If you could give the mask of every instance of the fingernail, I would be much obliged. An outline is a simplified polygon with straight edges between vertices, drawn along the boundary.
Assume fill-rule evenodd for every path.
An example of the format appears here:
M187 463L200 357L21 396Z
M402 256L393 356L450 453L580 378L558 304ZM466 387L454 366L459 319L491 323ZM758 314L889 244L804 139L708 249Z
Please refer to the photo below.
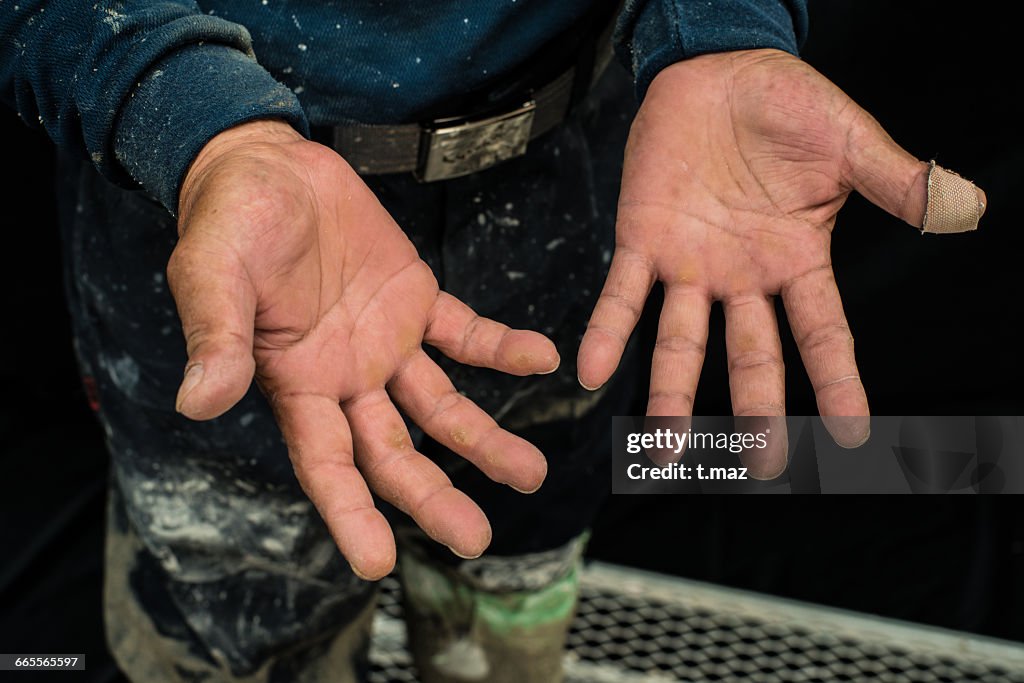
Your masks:
M986 210L987 206L987 197L985 192L981 188L975 187L975 190L978 198L979 214L979 218L983 216Z
M198 362L187 369L178 393L176 404L176 410L181 413L181 408L188 396L202 380L204 371L202 362Z
M583 381L579 376L577 378L580 385L585 389L589 391L593 391L597 390L600 386L600 384L595 386L589 386L585 383Z
M519 488L509 482L507 485L514 490L519 493L528 495L534 493L540 489L543 484L543 482L531 490L526 490Z
M460 558L467 560L471 560L479 558L482 554L482 552L475 555L465 555L459 552L450 546L445 546L454 554Z
M360 579L366 581L373 581L367 576L360 572L354 565L350 564L350 568L353 574L357 576Z
M760 481L771 481L776 479L786 471L788 464L782 467L781 469L774 473L766 474L750 471L749 475L752 479Z
M553 366L548 370L536 373L536 374L541 375L546 375L551 374L557 371L560 366L560 356L556 355Z
M871 433L870 425L866 430L866 431L862 439L858 442L850 446L849 448L857 448L864 445L870 439Z

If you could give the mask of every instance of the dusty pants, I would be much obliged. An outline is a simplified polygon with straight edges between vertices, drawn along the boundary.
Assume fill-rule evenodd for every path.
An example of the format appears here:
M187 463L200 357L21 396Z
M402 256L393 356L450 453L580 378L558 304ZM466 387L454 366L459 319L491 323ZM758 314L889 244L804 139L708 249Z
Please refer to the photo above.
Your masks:
M365 668L366 627L372 612L374 585L354 577L296 482L279 432L263 396L254 388L226 415L206 423L191 422L174 411L174 399L185 362L184 341L164 273L176 236L173 219L151 197L108 184L88 165L64 161L60 196L69 299L82 375L94 394L112 458L106 601L108 637L120 666L136 681L290 681L359 680ZM634 104L629 79L614 67L563 125L530 143L527 155L473 176L423 185L406 175L370 177L366 180L432 268L442 288L463 299L479 313L514 326L540 330L555 340L563 363L557 374L522 379L444 361L453 383L509 429L534 442L549 458L549 476L539 493L526 497L492 481L414 429L416 444L485 510L495 538L485 560L506 557L511 565L531 557L569 557L609 488L610 415L626 412L630 396L629 354L617 379L604 391L589 394L576 383L575 352L610 261L621 155ZM415 551L424 566L447 572L463 563L440 546L420 540ZM386 510L396 528L409 528L410 522L395 510Z

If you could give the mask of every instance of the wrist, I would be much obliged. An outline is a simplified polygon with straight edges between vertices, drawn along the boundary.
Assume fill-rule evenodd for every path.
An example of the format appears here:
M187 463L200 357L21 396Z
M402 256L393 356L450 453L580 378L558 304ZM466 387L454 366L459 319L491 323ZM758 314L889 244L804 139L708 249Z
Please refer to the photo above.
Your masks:
M306 139L288 123L278 119L261 119L240 124L224 130L209 140L201 149L189 167L183 179L179 198L178 215L184 215L191 194L199 180L216 161L242 147L253 144L286 144Z
M659 85L677 78L702 78L713 83L720 83L724 72L732 74L754 64L788 63L794 61L800 61L798 57L774 48L754 48L702 54L672 63L661 69L651 81L650 88L655 88Z

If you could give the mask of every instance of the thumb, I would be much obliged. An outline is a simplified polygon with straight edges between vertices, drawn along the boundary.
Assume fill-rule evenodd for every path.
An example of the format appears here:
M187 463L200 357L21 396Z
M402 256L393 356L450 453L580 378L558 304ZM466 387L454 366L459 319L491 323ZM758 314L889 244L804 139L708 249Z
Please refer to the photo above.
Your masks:
M987 205L986 194L967 180L934 164L919 160L898 145L865 110L858 108L846 137L847 183L873 203L916 228L929 232L961 232L975 229Z
M254 375L253 334L256 303L256 294L243 265L231 251L204 243L198 230L182 238L168 263L168 282L176 303L186 341L188 357L184 377L177 396L176 410L189 418L203 420L218 417L236 404L247 391Z

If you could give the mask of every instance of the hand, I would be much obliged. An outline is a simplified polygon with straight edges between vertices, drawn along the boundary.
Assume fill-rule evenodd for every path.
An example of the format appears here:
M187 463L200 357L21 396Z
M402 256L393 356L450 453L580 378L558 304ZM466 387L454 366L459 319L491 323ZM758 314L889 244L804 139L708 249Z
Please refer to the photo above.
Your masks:
M559 361L553 344L538 333L514 330L475 315L464 303L442 292L414 247L354 171L333 151L303 138L284 123L262 120L225 131L205 146L185 177L180 197L179 241L168 265L168 278L186 334L189 360L176 407L193 420L220 416L245 394L254 375L276 414L299 482L317 508L345 557L358 575L375 580L394 568L395 548L391 529L372 501L369 488L410 515L431 536L464 557L480 555L490 542L490 527L482 511L427 458L416 452L394 401L428 434L475 464L491 478L525 492L540 487L547 463L535 447L503 430L477 406L457 392L445 374L422 350L424 341L458 361L520 375L554 371Z
M853 342L830 265L830 239L837 212L854 188L880 207L920 228L925 208L928 166L898 147L871 116L814 69L793 56L771 49L702 56L672 65L655 77L632 127L626 151L617 222L617 244L607 281L581 344L578 362L580 383L591 389L604 384L613 372L655 279L664 283L665 297L654 354L648 414L690 416L705 351L711 301L723 302L733 410L735 415L783 416L785 409L783 360L772 298L779 293L827 426L840 445L854 447L868 438L868 403L854 357ZM781 460L761 467L761 476L776 476L785 466L785 448ZM836 416L865 416L853 421Z

